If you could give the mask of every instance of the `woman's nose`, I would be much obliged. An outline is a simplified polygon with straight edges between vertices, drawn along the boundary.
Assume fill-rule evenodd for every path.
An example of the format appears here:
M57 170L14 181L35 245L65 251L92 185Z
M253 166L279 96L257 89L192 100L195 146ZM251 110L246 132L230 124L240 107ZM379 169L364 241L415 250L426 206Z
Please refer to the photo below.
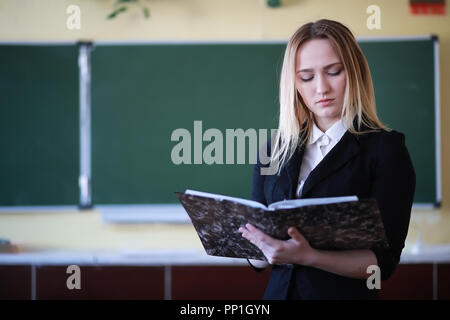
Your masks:
M330 90L330 86L328 81L326 77L322 75L317 77L316 90L318 95L323 95L329 92Z

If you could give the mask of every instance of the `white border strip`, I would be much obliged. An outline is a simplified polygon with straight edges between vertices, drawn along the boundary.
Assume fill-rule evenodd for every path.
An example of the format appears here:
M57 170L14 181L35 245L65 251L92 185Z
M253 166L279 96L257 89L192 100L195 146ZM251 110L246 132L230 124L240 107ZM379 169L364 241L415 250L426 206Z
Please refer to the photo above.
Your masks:
M184 208L179 204L130 204L128 205L95 205L92 209L100 212L103 222L108 223L140 223L144 222L155 223L192 223ZM0 208L0 214L17 213L33 213L66 212L78 212L81 210L76 206L5 206Z
M103 221L109 223L128 223L151 222L167 222L190 223L190 219L182 205L176 204L139 204L117 205L104 204L102 205L95 205L92 209L100 212L102 216ZM4 206L0 208L0 214L14 213L18 212L27 213L35 213L65 211L79 211L79 207L75 206ZM434 204L424 203L414 203L411 210L431 210L435 209Z
M184 44L188 45L195 44L287 44L289 40L288 38L284 39L269 39L259 40L255 39L245 40L219 40L215 39L209 40L157 40L151 41L145 40L115 41L95 41L95 45L101 46L128 45L142 45L149 44L156 45L160 44L165 45L170 45L172 44L177 45ZM356 37L357 42L370 42L393 41L406 41L429 40L434 36L430 35L417 35L415 36L391 36L369 37Z
M78 65L79 67L79 136L80 141L79 150L80 154L79 165L79 196L80 206L83 208L88 208L92 205L91 192L91 81L90 44L86 43L81 43L79 49Z
M3 213L10 213L23 212L27 213L34 212L39 213L46 212L67 211L77 211L79 210L78 206L72 205L74 206L60 206L54 205L56 206L47 205L49 206L0 206L0 214Z
M0 45L21 45L42 46L46 46L44 45L53 46L72 45L76 45L78 41L38 41L33 40L29 41L0 41Z
M0 253L0 265L31 265L35 273L31 280L38 280L36 277L37 268L42 265L53 266L53 265L66 266L73 264L84 266L96 266L100 265L105 266L135 266L172 266L203 265L208 266L221 265L240 266L238 265L249 266L245 259L219 257L207 255L203 248L199 246L198 249L188 249L158 250L152 249L131 251L115 250L85 251L69 250L61 250L42 251L18 253ZM413 254L402 253L400 260L400 264L435 263L450 263L450 252L446 249L438 252ZM36 290L34 294L37 295Z
M374 42L395 41L412 41L429 40L433 38L433 35L419 35L415 36L384 36L376 37L378 36L370 37L356 37L357 42Z
M95 41L95 46L104 46L127 45L143 45L147 44L156 45L182 45L213 44L287 44L289 39L284 39L244 40L217 40L157 40L153 41L143 40L117 41ZM356 37L357 42L371 42L394 41L407 41L428 40L432 39L432 35L419 35L417 36L413 36L371 37Z
M440 119L441 121L440 112L440 72L439 65L440 67L439 54L439 41L437 37L434 42L434 50L435 72L435 109L435 139L436 147L435 145L436 155L436 203L440 205L442 197L441 191L441 175L442 171L441 164L441 136Z
M94 207L101 212L102 220L107 223L130 223L153 222L182 223L190 223L191 221L188 215L182 205L176 204L156 204L152 205L99 205Z
M434 204L426 203L413 203L412 208L412 210L417 210L428 209L426 210L430 209L430 210L435 208L435 206Z
M287 44L289 38L279 38L277 39L253 39L231 40L206 39L190 40L177 39L171 40L119 40L115 41L107 40L88 40L95 45L133 45L156 44L233 44ZM430 35L417 35L413 36L392 36L356 37L357 42L394 41L428 40L433 37ZM79 41L33 41L0 41L0 45L34 45L38 46L45 45L55 46L60 45L76 45Z
M60 250L41 251L18 253L0 253L0 265L31 265L35 268L41 265L52 265L67 266L73 264L87 266L104 265L102 266L114 265L119 266L123 265L128 266L162 266L197 265L249 265L245 259L208 256L201 246L197 249L186 249L160 250L152 249L131 251L118 249L114 250L87 251L69 250L58 249Z
M287 44L288 39L268 39L260 40L256 39L246 40L221 40L214 39L210 40L147 40L113 41L104 41L100 40L93 43L97 46L104 46L127 45L185 45L199 45L206 44L204 45L229 44L256 44L254 45L263 44Z

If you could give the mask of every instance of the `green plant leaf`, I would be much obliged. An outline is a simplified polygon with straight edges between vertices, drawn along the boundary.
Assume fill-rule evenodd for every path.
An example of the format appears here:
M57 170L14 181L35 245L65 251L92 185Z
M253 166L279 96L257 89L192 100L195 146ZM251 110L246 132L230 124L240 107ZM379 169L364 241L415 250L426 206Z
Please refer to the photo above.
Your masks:
M150 16L150 12L148 8L144 7L143 9L142 7L143 13L145 18L148 19Z
M112 13L108 15L107 19L112 19L114 18L119 14L127 10L127 9L128 8L123 6L119 8L112 12Z

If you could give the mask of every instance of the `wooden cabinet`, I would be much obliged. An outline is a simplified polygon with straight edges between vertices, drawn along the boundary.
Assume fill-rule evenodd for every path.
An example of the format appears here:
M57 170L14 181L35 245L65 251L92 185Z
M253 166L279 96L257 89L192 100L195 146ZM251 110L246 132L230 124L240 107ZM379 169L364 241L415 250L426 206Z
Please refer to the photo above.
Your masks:
M404 300L418 299L423 300L429 300L433 299L433 264L400 264L392 275L388 280L382 281L381 285L380 296L381 300L395 300L399 299Z
M27 265L26 266L14 265L0 265L0 300L12 299L21 300L28 300L32 298L31 293L32 280L31 273L31 266Z
M172 268L172 281L171 285L172 291L171 295L172 299L180 300L193 299L203 300L216 299L228 299L237 300L244 299L257 300L262 299L267 282L269 278L270 270L258 273L249 267L245 266L236 266L232 267L226 266L177 266Z
M164 299L183 300L187 299L198 300L228 299L235 300L244 299L257 300L262 298L269 275L269 270L259 273L246 266L214 266L208 265L190 266L80 266L81 274L81 289L68 289L66 283L70 274L66 273L67 266L0 265L0 299L17 299L21 300L36 299L40 300L51 299L137 299L160 300ZM384 300L415 300L450 299L450 264L400 264L390 279L382 282L380 296Z
M80 266L81 276L81 289L73 289L69 290L66 283L67 279L70 275L66 273L67 267L59 266L42 266L36 268L36 299L164 299L164 267L158 267L101 266Z

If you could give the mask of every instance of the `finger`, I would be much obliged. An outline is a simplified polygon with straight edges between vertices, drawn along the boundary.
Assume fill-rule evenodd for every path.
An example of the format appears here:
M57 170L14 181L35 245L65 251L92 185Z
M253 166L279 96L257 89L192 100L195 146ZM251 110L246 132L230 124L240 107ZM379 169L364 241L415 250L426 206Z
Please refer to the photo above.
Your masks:
M259 229L250 224L246 224L246 226L248 233L253 239L261 241L265 241L271 238L270 236L269 236Z
M249 236L253 240L252 243L254 244L263 251L265 252L267 250L272 250L274 247L279 246L282 241L274 238L268 235L259 229L250 224L246 224Z
M262 237L269 237L269 236L259 229L250 224L246 224L245 226L249 232L250 232L255 235Z
M251 239L251 237L250 237L248 232L247 231L243 231L245 232L242 232L241 236L246 239L250 241Z
M263 232L258 229L254 227L247 228L247 230L244 226L244 232L243 230L242 236L245 238L260 249L262 250L267 236Z
M256 235L255 235L249 230L244 226L241 226L238 230L240 233L241 231L241 236L252 243L256 245L255 243L256 239Z
M288 233L291 238L299 242L305 242L306 240L302 234L294 227L290 227L288 230Z

